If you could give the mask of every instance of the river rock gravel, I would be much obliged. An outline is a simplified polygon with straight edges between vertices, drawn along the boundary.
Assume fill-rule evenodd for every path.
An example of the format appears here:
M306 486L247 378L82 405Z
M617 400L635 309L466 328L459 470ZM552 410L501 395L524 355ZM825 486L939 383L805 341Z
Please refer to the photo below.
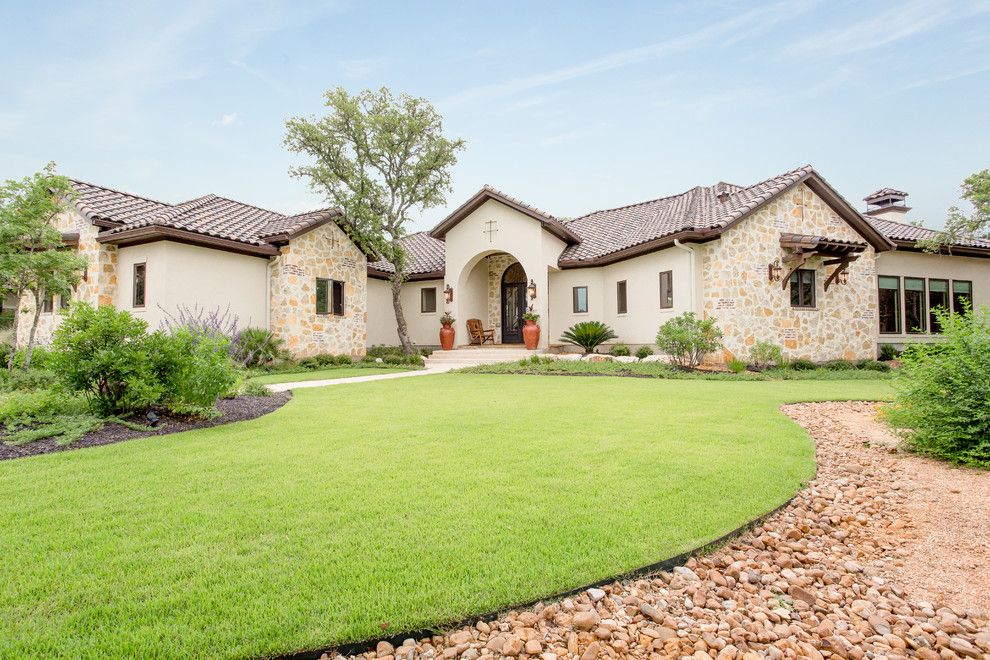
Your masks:
M959 469L897 452L897 439L875 422L875 405L866 403L816 403L785 406L784 411L807 429L816 442L819 468L816 478L783 509L736 540L673 571L618 582L571 597L504 614L498 619L395 645L383 642L359 657L409 660L420 658L491 660L504 657L554 659L639 658L753 659L760 658L990 658L990 632L986 610L990 571L986 561L990 538L987 514L990 473ZM983 497L978 507L965 507L966 500ZM958 529L948 531L945 519Z

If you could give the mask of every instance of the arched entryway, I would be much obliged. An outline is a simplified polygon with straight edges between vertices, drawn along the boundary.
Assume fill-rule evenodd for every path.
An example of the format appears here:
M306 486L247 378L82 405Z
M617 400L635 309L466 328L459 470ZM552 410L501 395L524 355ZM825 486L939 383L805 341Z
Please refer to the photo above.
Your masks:
M523 314L526 310L526 292L527 284L526 273L520 263L514 262L504 272L501 279L501 344L522 343Z

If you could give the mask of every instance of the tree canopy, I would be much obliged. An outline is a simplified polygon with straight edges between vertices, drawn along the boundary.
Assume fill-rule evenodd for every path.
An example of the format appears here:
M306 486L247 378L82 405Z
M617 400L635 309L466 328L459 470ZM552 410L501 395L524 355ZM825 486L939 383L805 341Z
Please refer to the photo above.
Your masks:
M972 205L973 211L968 216L957 206L950 207L943 229L932 238L919 241L919 245L929 252L940 252L946 249L951 250L951 245L962 241L983 238L990 238L990 169L985 169L969 176L963 181L961 198Z

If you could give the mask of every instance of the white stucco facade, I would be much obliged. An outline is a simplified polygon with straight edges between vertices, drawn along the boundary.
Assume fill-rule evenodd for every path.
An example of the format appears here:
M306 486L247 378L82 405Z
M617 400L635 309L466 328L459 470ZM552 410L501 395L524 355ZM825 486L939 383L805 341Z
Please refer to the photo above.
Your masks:
M443 280L419 280L405 283L401 293L401 301L410 339L415 345L423 347L439 345L439 319L444 311L443 288ZM384 279L368 278L368 347L379 345L395 346L399 344L390 283ZM432 312L422 312L421 297L422 289L435 289L436 310Z

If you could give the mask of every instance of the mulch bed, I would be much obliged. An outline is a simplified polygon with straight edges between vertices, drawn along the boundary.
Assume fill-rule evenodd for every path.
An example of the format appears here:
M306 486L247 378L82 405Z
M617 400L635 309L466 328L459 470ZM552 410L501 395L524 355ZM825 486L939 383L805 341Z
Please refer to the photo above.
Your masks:
M160 424L151 431L141 431L133 430L112 422L108 423L99 431L87 434L78 440L67 446L58 446L54 439L46 439L19 446L12 446L0 443L0 461L30 456L111 444L136 438L165 435L185 431L210 427L257 418L272 412L283 406L291 397L291 391L275 393L270 397L250 396L242 396L222 400L216 405L222 414L215 419L205 420L159 414ZM142 418L133 420L139 423L146 423Z

